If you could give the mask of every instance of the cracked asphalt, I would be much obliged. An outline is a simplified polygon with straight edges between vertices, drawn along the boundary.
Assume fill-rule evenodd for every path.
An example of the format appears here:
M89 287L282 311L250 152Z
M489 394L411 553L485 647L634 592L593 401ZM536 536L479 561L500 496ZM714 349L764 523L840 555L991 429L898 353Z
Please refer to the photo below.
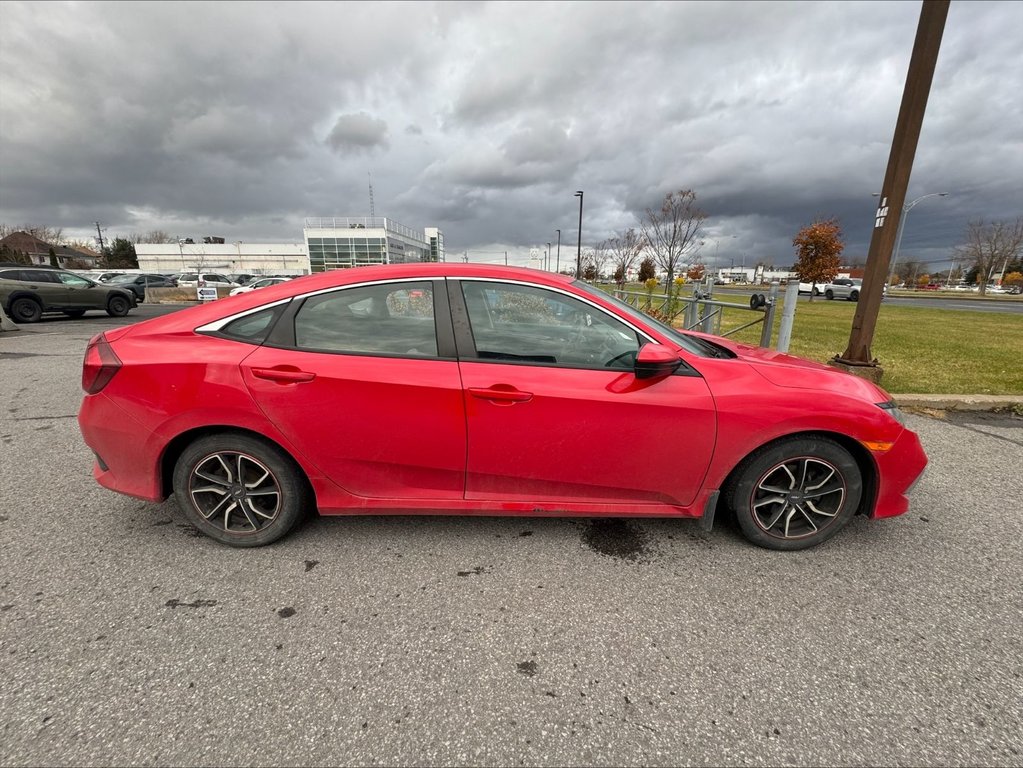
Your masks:
M275 547L242 551L222 547L189 527L173 501L152 505L105 491L90 478L91 457L76 428L81 356L92 333L166 310L143 305L127 319L50 320L0 338L0 765L398 765L1020 765L1023 761L1023 418L985 414L951 414L948 420L909 416L932 461L905 516L885 522L856 521L834 540L806 553L781 554L750 547L727 521L708 534L688 520L594 521L446 517L314 519Z

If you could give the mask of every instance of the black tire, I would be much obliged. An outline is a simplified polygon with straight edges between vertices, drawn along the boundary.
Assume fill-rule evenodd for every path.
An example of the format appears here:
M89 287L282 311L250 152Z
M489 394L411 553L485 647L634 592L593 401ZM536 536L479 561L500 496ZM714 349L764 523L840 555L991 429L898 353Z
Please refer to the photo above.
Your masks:
M858 291L852 291L849 297L849 300L854 302L858 301L859 293Z
M13 321L17 323L29 323L38 322L42 315L42 307L39 302L34 299L26 297L21 297L12 301L8 313Z
M78 319L84 316L86 310L80 309L76 310L64 310L64 314L69 317L74 319Z
M202 437L187 447L178 459L173 474L173 487L178 503L188 520L201 532L222 543L235 547L255 547L270 544L284 536L302 519L309 502L308 486L300 470L293 460L277 447L253 437L234 432Z
M127 315L131 307L130 301L125 296L115 295L108 299L106 311L111 317L123 317Z
M819 296L820 292L819 290L815 285L812 290L812 295L815 296Z
M734 472L725 490L725 502L733 511L744 535L751 543L773 550L792 551L810 548L828 540L846 526L857 510L862 494L862 476L857 462L844 447L825 437L788 438L768 445L748 456Z
M825 293L826 298L829 300L833 300L834 298L834 294L832 290L828 289Z

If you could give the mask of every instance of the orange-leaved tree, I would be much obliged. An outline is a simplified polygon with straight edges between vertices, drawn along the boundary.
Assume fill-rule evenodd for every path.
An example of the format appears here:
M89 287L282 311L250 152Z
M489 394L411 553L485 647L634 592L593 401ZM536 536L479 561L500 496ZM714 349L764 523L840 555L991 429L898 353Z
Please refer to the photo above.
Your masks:
M840 264L840 255L845 248L841 238L842 233L837 218L824 220L819 219L799 231L792 242L797 252L797 261L794 270L801 281L813 284L831 282L837 274ZM809 298L813 301L813 290Z

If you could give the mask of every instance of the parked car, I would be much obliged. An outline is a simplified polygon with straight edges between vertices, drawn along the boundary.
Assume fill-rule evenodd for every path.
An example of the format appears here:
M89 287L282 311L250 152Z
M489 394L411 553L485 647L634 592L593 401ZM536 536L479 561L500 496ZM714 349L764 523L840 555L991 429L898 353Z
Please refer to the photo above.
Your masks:
M818 296L822 292L821 289L825 285L821 283L799 282L798 293L803 294L811 294L814 296Z
M100 284L79 275L61 269L21 266L0 269L0 305L9 317L17 323L29 323L39 321L44 314L61 313L74 318L82 317L87 310L105 310L109 316L122 317L138 304L134 294L129 290Z
M175 279L153 274L125 274L110 279L107 284L130 290L134 293L138 302L143 302L146 288L169 288L178 287Z
M260 276L244 273L227 274L228 279L240 286L244 286Z
M229 295L233 296L274 285L286 282L292 278L284 277L267 277L254 280L247 284L231 290Z
M851 301L857 301L862 287L862 280L851 278L836 278L832 282L824 285L823 292L827 299L832 300L836 298L842 298Z
M93 273L93 279L98 282L105 283L116 277L120 276L126 273L113 271L109 271L107 272L102 272L97 274Z
M238 284L232 281L227 277L218 273L179 273L176 277L177 283L179 287L188 287L195 288L200 280L206 287L229 288L238 287Z
M926 455L889 395L872 383L826 366L722 338L670 328L585 282L540 271L474 264L418 263L339 270L295 280L99 334L89 342L83 365L80 428L95 456L94 477L108 489L156 502L173 494L195 528L225 544L246 548L271 543L290 531L313 505L324 515L416 513L702 518L708 529L719 510L730 509L750 542L773 549L802 549L828 540L857 514L884 519L907 511L907 494L927 464Z

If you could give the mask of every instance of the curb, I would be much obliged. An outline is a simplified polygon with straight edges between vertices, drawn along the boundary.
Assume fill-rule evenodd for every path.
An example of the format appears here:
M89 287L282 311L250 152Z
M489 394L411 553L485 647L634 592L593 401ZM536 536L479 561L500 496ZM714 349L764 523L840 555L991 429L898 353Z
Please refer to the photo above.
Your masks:
M901 408L913 408L935 410L958 411L1023 411L1023 394L1015 395L959 395L937 394L895 394L891 396Z

